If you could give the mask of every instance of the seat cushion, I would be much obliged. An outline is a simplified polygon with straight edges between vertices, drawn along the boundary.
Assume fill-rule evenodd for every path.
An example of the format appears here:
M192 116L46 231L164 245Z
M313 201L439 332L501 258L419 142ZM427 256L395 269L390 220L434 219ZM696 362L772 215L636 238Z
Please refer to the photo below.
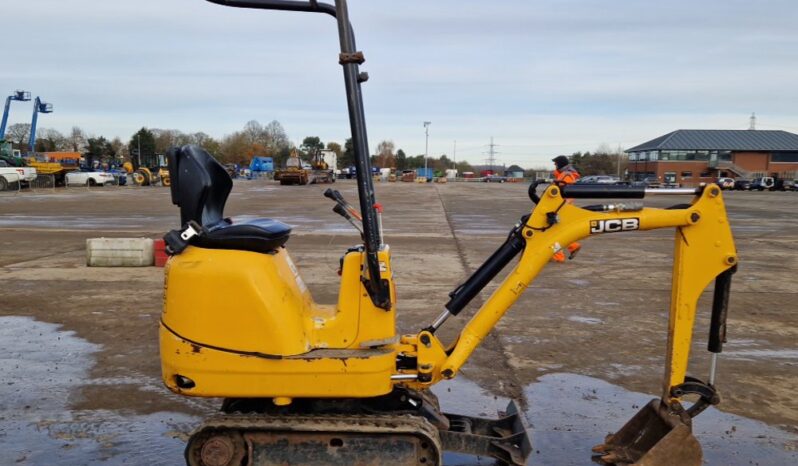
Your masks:
M271 252L282 246L289 239L291 227L281 222L266 218L240 221L232 220L223 220L214 225L206 226L207 233L196 238L194 244L199 247L213 249L228 249L267 253Z

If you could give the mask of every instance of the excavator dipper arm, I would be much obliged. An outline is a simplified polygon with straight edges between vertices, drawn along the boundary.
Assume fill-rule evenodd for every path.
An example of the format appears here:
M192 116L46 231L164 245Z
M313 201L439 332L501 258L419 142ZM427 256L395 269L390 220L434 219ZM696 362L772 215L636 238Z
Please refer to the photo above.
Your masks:
M650 452L665 452L663 458L674 453L661 442L669 435L669 442L690 445L686 464L700 463L700 447L690 433L690 420L708 405L720 401L712 384L686 376L698 299L712 280L717 279L713 308L709 350L717 354L725 335L725 319L731 273L735 270L738 259L720 189L715 184L693 190L658 190L658 194L696 194L691 204L668 209L643 208L642 204L618 203L579 207L567 202L565 198L642 198L646 193L642 188L577 186L551 185L540 198L531 191L536 207L513 232L503 246L463 285L454 292L445 312L434 324L416 335L403 337L400 352L417 358L417 379L403 382L406 386L421 389L444 379L453 378L482 341L546 265L554 253L574 242L594 235L668 228L674 228L674 255L665 372L661 398L641 411L635 424L624 429L602 447L607 459L636 461ZM447 348L435 337L434 332L448 315L456 315L478 291L468 287L481 288L519 252L522 258L462 330L454 345ZM697 393L701 398L688 411L681 408L680 397ZM519 237L524 240L523 248L518 247ZM645 438L646 444L633 444Z

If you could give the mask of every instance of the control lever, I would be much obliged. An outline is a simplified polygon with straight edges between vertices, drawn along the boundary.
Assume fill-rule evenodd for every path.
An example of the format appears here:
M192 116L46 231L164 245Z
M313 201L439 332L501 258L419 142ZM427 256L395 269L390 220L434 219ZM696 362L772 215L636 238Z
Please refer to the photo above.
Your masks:
M333 211L343 217L360 233L362 238L363 233L361 227L354 221L352 217L347 211L341 204L336 203L333 209Z
M347 211L351 217L353 217L359 221L362 221L362 217L360 213L353 206L348 203L338 191L330 188L324 191L324 196L333 200L339 205Z

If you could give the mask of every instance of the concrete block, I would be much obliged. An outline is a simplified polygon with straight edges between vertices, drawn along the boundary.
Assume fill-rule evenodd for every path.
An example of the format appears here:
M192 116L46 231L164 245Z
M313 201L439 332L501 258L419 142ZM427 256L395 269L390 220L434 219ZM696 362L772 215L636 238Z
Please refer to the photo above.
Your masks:
M87 267L131 267L152 266L154 262L154 244L152 239L148 238L90 238L86 240L87 260Z

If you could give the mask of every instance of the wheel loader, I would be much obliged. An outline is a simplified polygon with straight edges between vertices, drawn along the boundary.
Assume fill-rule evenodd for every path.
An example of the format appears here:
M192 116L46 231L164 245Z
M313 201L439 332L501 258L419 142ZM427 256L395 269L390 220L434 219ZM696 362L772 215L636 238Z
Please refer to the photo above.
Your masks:
M223 398L220 412L206 419L190 436L185 451L186 463L193 466L270 465L441 465L445 450L492 458L501 464L527 465L532 449L526 419L514 401L495 420L442 412L430 388L439 382L455 377L475 350L562 246L597 235L671 228L675 230L671 304L668 322L666 361L661 395L586 456L608 464L701 465L702 451L692 432L692 418L720 399L714 384L714 359L722 348L731 279L738 259L720 188L713 184L691 189L648 189L636 186L580 185L529 185L530 208L509 231L506 240L475 272L448 295L438 316L414 333L401 335L396 332L397 303L390 247L382 240L381 209L373 189L361 89L367 75L359 70L365 56L356 47L345 0L329 4L313 1L259 0L209 0L226 6L324 13L337 19L351 132L357 168L358 210L333 189L324 192L335 204L334 209L360 231L361 242L341 253L340 290L336 304L316 303L287 249L291 228L275 219L228 219L223 212L233 182L219 163L197 145L170 149L168 154L172 201L179 207L181 226L164 236L171 257L165 268L164 306L159 330L163 383L179 395ZM715 280L708 349L715 354L708 381L686 375L698 297ZM441 341L436 332L462 311L508 265L513 268L451 341ZM648 195L690 196L691 201L663 209L645 207L640 200ZM685 397L695 401L683 406Z

